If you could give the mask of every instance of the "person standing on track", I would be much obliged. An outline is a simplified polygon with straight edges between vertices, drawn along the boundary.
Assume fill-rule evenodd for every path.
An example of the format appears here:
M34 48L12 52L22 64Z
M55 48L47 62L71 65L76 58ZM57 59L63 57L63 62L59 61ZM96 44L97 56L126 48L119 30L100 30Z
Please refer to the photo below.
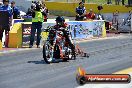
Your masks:
M41 37L40 34L41 36L41 31L43 20L43 16L41 10L41 6L38 2L36 5L36 7L32 13L32 23L31 30L30 43L29 48L32 48L34 40L36 30L37 28L37 41L36 42L37 48L40 48L40 41Z
M10 27L12 19L12 9L9 5L9 0L3 0L3 4L0 8L0 11L7 11L8 12L8 16L9 20L8 24L2 25L2 27L0 29L0 39L2 42L3 32L5 31L6 38L5 43L5 47L8 47L9 35Z

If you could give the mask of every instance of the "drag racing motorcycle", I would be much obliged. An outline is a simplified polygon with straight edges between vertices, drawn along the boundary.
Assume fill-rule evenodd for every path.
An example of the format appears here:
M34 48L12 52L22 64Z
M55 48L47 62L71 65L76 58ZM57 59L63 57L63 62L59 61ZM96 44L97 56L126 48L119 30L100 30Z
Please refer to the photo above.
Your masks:
M48 37L43 46L43 55L44 61L48 64L49 64L53 62L59 62L60 60L62 61L66 61L72 59L73 59L72 51L69 45L64 36L64 34L62 30L66 30L64 28L60 28L57 30L52 27L49 28L49 33ZM69 36L70 38L70 34L68 30L67 33Z

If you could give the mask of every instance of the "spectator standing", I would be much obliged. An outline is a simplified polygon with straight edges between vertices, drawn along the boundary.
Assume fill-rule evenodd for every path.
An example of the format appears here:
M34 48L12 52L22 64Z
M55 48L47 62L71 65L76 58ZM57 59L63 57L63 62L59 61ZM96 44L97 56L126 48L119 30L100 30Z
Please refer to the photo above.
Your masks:
M117 23L119 15L119 11L116 10L113 14L112 24L113 23Z
M104 17L101 13L102 8L103 10L103 6L101 5L100 4L97 8L99 12L98 13L96 16L96 19L99 20L104 20Z
M122 0L122 5L126 5L124 3L124 0Z
M19 9L15 6L15 1L12 1L11 4L12 11L13 17L13 19L17 19L20 18L20 13Z
M3 5L0 7L0 11L7 11L9 15L7 16L9 16L9 20L8 24L5 24L5 25L1 27L0 32L0 39L2 42L3 33L5 30L6 39L5 43L5 47L8 47L9 35L10 27L12 19L12 9L9 5L9 0L3 0Z
M128 5L131 6L132 6L132 0L128 0Z
M111 0L107 0L107 4L112 4L112 1Z
M36 4L36 9L33 11L32 16L32 23L31 30L30 43L29 48L32 48L34 41L35 33L37 28L37 43L36 41L37 48L40 48L39 44L40 46L40 43L41 35L40 37L42 25L43 20L43 16L41 10L41 5L40 4Z
M112 24L115 25L117 30L118 30L118 25L119 15L119 11L116 10L113 14Z
M85 3L81 2L79 3L79 7L76 8L76 19L75 20L79 21L83 20L86 14L86 10L84 6L84 4Z
M120 4L120 0L115 0L115 4L118 5Z

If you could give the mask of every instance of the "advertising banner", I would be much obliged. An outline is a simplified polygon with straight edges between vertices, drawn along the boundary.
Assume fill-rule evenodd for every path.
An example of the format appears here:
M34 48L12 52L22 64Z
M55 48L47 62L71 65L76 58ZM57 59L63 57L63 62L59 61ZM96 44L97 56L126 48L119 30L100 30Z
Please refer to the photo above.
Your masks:
M106 36L105 23L104 21L71 21L67 22L68 25L68 29L71 33L72 34L72 38L80 39L85 38L95 37L99 37ZM55 25L55 23L43 23L42 31L44 31L50 27Z
M84 38L97 37L101 37L102 36L103 26L104 22L102 21L93 21L87 22L83 21L85 22L68 22L69 26L69 28L68 29L73 33L71 34L75 36L71 38L81 39Z
M30 41L31 29L31 24L22 24L22 46L28 46Z

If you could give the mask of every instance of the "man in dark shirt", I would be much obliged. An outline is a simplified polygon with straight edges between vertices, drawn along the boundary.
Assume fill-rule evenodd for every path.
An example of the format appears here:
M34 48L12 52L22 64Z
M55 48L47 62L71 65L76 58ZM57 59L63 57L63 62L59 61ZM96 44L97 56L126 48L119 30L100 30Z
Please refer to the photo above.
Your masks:
M15 5L15 1L12 1L11 4L12 11L13 17L13 19L18 19L18 18L20 15L20 11L19 10Z
M78 21L82 21L84 18L86 14L86 10L84 6L84 4L85 3L81 2L79 3L79 7L76 8L76 19L74 20Z
M8 12L8 15L6 19L9 19L7 23L8 24L0 25L0 39L2 42L3 33L5 29L6 40L5 38L6 41L5 42L5 47L8 47L9 35L10 34L8 34L10 30L10 26L12 19L12 9L9 5L9 0L3 0L3 4L0 8L0 11L3 11Z
M132 6L132 0L128 0L128 5L131 6Z
M126 5L124 3L124 0L122 0L122 5Z

